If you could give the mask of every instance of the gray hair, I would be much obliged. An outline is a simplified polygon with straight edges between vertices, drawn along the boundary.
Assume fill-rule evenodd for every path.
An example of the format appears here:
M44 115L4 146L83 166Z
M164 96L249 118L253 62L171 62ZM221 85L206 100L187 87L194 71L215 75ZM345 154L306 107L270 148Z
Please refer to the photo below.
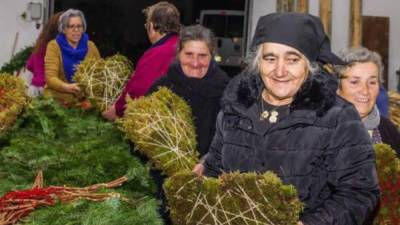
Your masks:
M172 32L178 33L181 29L180 18L180 14L178 10L174 5L170 3L165 1L161 1L144 9L143 11L146 17L146 23L149 22L153 23L153 27L155 31L157 31L161 34L166 34Z
M70 17L80 17L82 22L84 32L86 31L87 25L83 12L79 10L75 9L69 9L66 11L60 16L58 24L58 30L61 34L67 27L69 22Z
M252 72L258 74L260 71L259 64L262 57L262 51L263 49L262 44L259 44L254 51L249 52L247 56L245 61L247 66L247 69ZM321 70L317 62L311 62L305 57L303 58L307 61L308 69L310 74L314 74Z
M384 67L381 57L378 53L370 50L364 47L359 47L355 48L348 48L341 50L338 54L338 55L343 61L347 63L347 65L338 65L334 66L334 68L339 75L340 79L344 70L355 65L357 63L365 63L370 62L375 64L378 68L378 72L379 72L378 76L379 82L383 83L383 78L382 78Z
M191 25L193 26L188 26L181 29L179 42L177 48L178 52L181 51L185 43L189 41L200 41L205 42L212 56L213 55L215 54L216 45L216 41L214 33L209 29L201 25Z

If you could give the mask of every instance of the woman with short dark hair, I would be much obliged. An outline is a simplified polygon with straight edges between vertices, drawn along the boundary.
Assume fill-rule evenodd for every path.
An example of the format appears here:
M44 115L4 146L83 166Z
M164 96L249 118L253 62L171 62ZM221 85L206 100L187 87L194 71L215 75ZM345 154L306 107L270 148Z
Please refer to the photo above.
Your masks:
M220 109L220 102L224 89L230 79L225 72L219 68L213 58L215 51L215 38L211 30L200 25L187 26L181 30L178 43L176 60L171 64L166 74L162 77L150 88L150 92L156 91L160 87L164 86L169 88L188 103L192 110L196 131L197 147L201 157L207 153L210 144L215 132L215 123L217 115Z
M135 71L132 74L122 93L116 101L115 104L102 113L106 119L113 121L118 116L123 116L126 106L126 97L137 98L146 94L153 83L163 75L167 71L170 64L174 59L176 51L176 45L178 41L178 33L180 29L180 16L179 12L173 4L163 1L147 7L144 12L146 19L145 27L149 41L153 44L140 58L136 65Z
M176 7L170 3L163 1L153 5L152 5L143 10L146 18L146 25L150 25L151 22L154 30L162 34L167 34L173 32L178 33L181 27L180 20L180 14Z

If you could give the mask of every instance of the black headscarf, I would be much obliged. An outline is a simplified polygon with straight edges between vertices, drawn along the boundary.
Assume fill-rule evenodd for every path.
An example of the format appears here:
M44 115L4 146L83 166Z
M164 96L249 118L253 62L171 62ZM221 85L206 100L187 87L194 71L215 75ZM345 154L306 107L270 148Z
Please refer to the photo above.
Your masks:
M296 49L306 56L311 62L319 62L325 64L329 64L344 65L345 63L331 51L330 41L325 33L321 22L319 18L308 14L298 13L289 13L274 13L261 17L258 21L251 48L254 51L258 45L267 42L279 43L287 45Z

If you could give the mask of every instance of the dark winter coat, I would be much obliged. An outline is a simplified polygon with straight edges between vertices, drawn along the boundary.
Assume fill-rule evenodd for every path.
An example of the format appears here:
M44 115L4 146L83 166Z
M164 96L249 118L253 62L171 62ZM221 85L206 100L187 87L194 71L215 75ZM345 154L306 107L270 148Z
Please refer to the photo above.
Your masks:
M300 219L305 225L342 225L363 224L368 218L378 202L379 190L376 172L374 151L368 133L361 123L358 113L351 104L336 96L336 82L329 74L322 74L314 75L305 82L290 106L290 114L272 126L265 126L266 121L260 121L260 111L258 107L263 84L259 75L244 72L228 84L223 100L222 109L217 118L217 129L205 163L205 176L217 176L222 172L238 171L243 172L254 171L258 172L273 171L287 184L293 184L297 189L300 200L306 204Z
M162 87L167 87L186 101L192 110L196 132L197 149L202 156L207 153L211 141L215 132L215 124L217 115L220 109L220 102L225 88L228 83L229 79L225 72L218 67L214 61L212 61L206 75L202 79L190 78L185 75L182 70L179 63L175 62L171 64L166 74L154 83L149 90L148 95ZM150 169L150 174L156 184L156 197L161 200L161 206L159 211L164 221L164 225L170 225L172 223L166 210L167 206L164 192L163 191L162 186L166 177L158 170ZM148 159L142 155L136 154L144 163L148 161Z
M194 123L196 131L197 149L202 156L207 153L211 142L215 132L215 124L217 115L220 110L220 102L225 88L228 83L229 79L226 73L219 68L213 60L206 75L202 79L190 78L184 75L180 65L176 62L171 65L166 75L161 78L150 88L150 92L156 91L161 86L169 88L176 94L184 99L188 104L191 107L194 119Z

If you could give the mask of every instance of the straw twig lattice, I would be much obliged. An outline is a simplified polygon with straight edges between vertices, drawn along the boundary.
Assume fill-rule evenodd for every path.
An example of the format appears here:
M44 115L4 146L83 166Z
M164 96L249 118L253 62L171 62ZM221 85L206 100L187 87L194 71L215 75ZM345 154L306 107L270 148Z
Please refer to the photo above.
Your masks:
M389 93L388 91L389 101L389 115L392 122L399 128L400 128L400 93L392 91L390 91Z
M166 181L164 187L171 210L170 215L175 225L201 225L205 224L226 225L234 225L238 224L253 225L291 225L296 224L299 218L299 214L302 209L302 205L297 197L297 193L294 187L289 185L283 185L279 178L271 172L260 175L253 173L233 173L220 175L219 179L199 177L191 173L186 172L177 174Z
M132 71L132 66L130 61L124 56L118 54L104 59L97 59L89 58L83 61L77 68L74 78L85 94L95 105L100 111L104 111L113 104L117 97L121 94L122 90Z
M135 100L128 100L127 108L123 118L120 122L122 128L129 138L134 142L137 149L148 157L156 168L162 170L164 174L171 176L177 172L192 169L198 160L198 154L196 150L195 128L194 128L191 110L187 103L167 88L163 87L158 91L149 96L140 98Z

